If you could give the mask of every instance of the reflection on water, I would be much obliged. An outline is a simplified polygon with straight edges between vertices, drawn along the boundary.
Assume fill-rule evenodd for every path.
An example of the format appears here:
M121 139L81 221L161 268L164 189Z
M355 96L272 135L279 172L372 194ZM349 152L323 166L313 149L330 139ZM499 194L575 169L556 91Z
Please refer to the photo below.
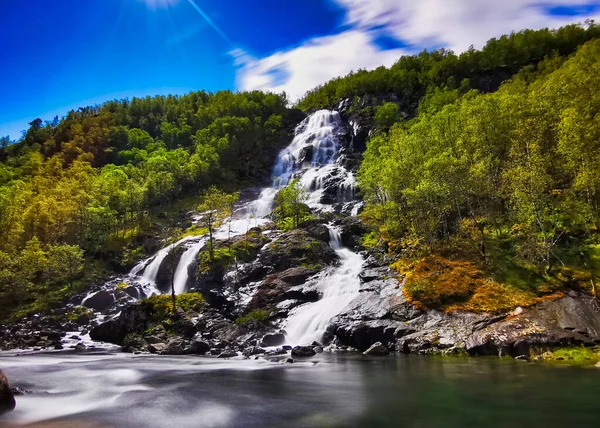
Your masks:
M600 418L599 394L600 372L596 369L557 368L509 360L410 357L398 356L371 358L353 355L322 355L300 362L285 365L263 360L222 360L197 357L164 357L117 354L83 356L54 354L0 358L0 364L13 384L35 391L32 395L19 397L16 411L0 420L0 425L19 424L52 420L77 424L84 422L106 427L354 427L458 427L474 425L498 427L533 426L557 427L572 426L596 426Z

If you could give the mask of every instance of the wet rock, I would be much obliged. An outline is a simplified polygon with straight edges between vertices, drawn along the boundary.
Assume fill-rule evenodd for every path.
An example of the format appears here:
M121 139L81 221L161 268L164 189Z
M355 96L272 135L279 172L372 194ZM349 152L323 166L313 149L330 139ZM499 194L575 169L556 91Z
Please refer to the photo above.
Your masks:
M88 324L91 320L91 319L90 315L86 312L84 312L75 319L75 323L79 325L84 325Z
M114 294L104 290L102 290L93 294L87 298L83 300L82 305L88 308L90 308L98 311L102 311L110 307L116 301Z
M305 230L295 230L291 232L283 234L278 238L263 249L259 257L259 261L266 266L270 266L276 271L282 271L291 267L299 267L303 265L321 264L325 265L330 264L337 260L337 256L328 243L311 237Z
M163 349L162 348L161 354L168 355L182 355L186 354L186 348L187 348L185 340L178 338L174 338L169 341Z
M136 352L143 352L148 350L148 342L142 337L138 335L134 334L129 334L124 340L122 350L125 352L135 353Z
M266 350L260 347L253 346L248 348L247 348L243 351L243 355L246 357L255 356L253 355L264 354Z
M14 396L21 396L25 395L30 394L33 392L25 389L18 386L16 387L11 387L11 390Z
M362 353L365 355L373 355L378 356L387 355L389 354L389 350L380 342L376 342L370 347L365 351Z
M150 344L148 345L148 349L150 353L154 353L161 354L167 347L168 346L164 343L153 343L155 344Z
M189 353L200 355L203 355L210 351L210 344L207 342L203 340L199 339L196 339L192 341L192 342L189 349Z
M285 340L285 335L281 333L276 333L274 334L269 334L263 337L263 338L260 345L262 347L271 347L280 345L284 343L286 339Z
M85 351L87 348L84 344L80 342L81 343L76 344L74 348L75 351L80 352Z
M267 276L258 289L248 305L248 307L253 309L269 307L278 302L288 299L295 299L309 301L314 298L318 299L318 294L311 296L310 291L305 291L293 288L303 283L309 278L317 273L317 270L303 267L294 267L277 273Z
M223 351L218 355L218 358L231 358L236 357L238 356L237 352L234 351L229 349L227 349Z
M330 239L329 230L326 225L322 224L317 220L312 220L301 223L299 226L299 228L303 229L309 236L318 240L328 243Z
M297 346L292 349L291 355L293 356L300 357L308 357L316 355L316 353L312 346Z
M269 356L282 355L287 354L287 352L285 349L281 348L278 348L274 350L270 350L265 353L265 355Z
M128 334L133 333L143 334L150 326L153 322L153 306L143 303L127 306L121 313L118 318L108 321L93 328L90 332L90 337L95 341L102 341L122 345L125 338Z
M382 268L371 268L362 270L359 274L359 279L360 277L361 282L366 283L378 279L389 279L390 270L384 267Z
M16 407L16 402L12 391L9 384L8 380L1 369L0 372L0 414L12 411Z

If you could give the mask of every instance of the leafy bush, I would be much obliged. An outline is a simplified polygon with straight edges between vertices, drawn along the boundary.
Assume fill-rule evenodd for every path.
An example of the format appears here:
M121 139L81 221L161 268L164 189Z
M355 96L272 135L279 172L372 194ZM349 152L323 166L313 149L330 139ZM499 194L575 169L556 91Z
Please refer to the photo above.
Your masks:
M251 321L255 321L264 322L270 317L271 313L270 311L259 309L255 309L245 315L238 317L235 321L236 325L241 325L247 322Z
M154 315L156 320L163 320L173 312L172 296L168 295L155 295L141 301L141 304L150 305L153 309ZM199 311L205 306L206 302L202 294L193 292L191 293L184 293L176 296L176 302L177 308L181 308L186 313L194 311L194 312Z

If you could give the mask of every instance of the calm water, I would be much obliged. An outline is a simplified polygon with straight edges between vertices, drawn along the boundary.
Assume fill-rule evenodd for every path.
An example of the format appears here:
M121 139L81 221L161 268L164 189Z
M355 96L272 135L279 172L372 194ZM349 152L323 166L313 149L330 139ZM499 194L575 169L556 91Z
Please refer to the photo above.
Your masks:
M0 426L45 421L89 422L102 427L446 427L482 426L489 427L563 427L600 426L600 370L552 367L516 361L393 356L380 358L370 358L353 355L323 355L301 362L285 365L267 361L227 361L197 357L162 357L119 354L93 355L58 355L0 356L0 364L13 384L35 391L32 395L18 397L17 410L0 421Z

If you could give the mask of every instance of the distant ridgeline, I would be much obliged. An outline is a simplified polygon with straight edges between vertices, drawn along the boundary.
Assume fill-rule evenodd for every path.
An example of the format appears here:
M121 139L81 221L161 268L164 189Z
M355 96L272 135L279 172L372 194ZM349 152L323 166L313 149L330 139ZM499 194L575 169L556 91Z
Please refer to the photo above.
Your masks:
M571 25L557 30L524 31L492 40L480 51L472 49L458 56L444 50L403 57L392 67L350 74L310 91L297 105L303 110L337 107L343 99L349 106L345 114L365 117L372 132L360 173L360 187L368 204L363 217L376 231L364 239L365 247L381 245L402 259L400 270L423 257L442 257L436 261L449 270L460 267L478 280L463 295L447 297L442 285L417 270L407 288L416 304L442 305L471 296L491 280L500 281L503 287L517 287L524 300L557 290L567 282L595 288L600 194L600 67L600 27L590 22L584 26ZM129 265L149 251L147 246L176 213L190 209L194 204L185 199L214 184L232 190L267 181L278 150L288 142L290 131L304 116L301 112L288 108L285 96L256 92L198 92L181 96L163 96L114 101L69 112L66 117L48 123L36 118L18 142L0 139L0 319L31 313L63 301L107 270ZM457 254L474 266L454 265L444 257Z

